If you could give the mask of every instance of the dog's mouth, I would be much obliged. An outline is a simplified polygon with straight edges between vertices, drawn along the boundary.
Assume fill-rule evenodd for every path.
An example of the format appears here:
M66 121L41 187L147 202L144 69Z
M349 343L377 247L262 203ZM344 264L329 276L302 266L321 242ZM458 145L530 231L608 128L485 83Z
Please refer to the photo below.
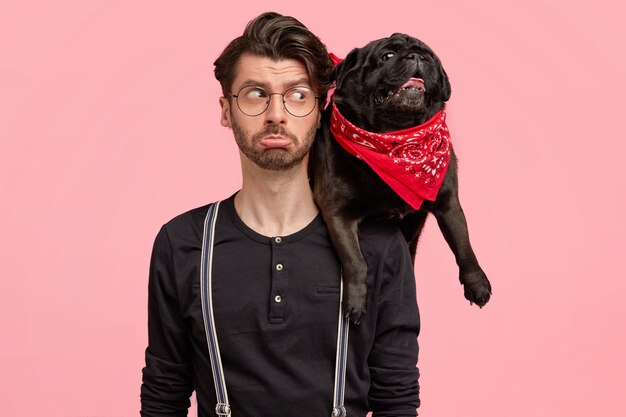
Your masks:
M400 90L415 89L416 89L424 93L426 92L425 84L424 83L424 79L411 77L407 82L400 87Z
M399 87L394 89L382 90L377 95L375 98L376 104L381 104L388 101L393 98L399 98L405 94L424 94L426 91L424 80L420 78L411 77L409 80Z

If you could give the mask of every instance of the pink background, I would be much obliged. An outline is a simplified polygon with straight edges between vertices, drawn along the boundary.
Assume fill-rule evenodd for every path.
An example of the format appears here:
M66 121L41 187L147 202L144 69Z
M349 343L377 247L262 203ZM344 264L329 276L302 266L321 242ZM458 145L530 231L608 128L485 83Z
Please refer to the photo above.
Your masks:
M419 250L416 270L423 329L421 336L422 416L540 417L549 416L626 416L625 276L617 261L624 258L626 180L622 170L626 148L624 10L617 2L525 1L513 6L500 1L381 2L381 6L335 1L298 2L277 1L262 7L251 1L227 1L216 7L208 1L75 1L3 1L0 7L0 278L0 399L2 416L107 417L138 415L140 382L146 342L147 270L152 243L160 225L181 212L230 195L240 184L238 156L230 133L219 125L218 85L212 74L214 60L229 40L240 34L246 22L267 8L295 16L317 33L333 52L342 57L352 48L398 31L415 35L429 44L441 57L453 85L448 121L460 161L461 198L469 223L473 245L494 287L493 299L482 311L464 301L453 258L431 217Z

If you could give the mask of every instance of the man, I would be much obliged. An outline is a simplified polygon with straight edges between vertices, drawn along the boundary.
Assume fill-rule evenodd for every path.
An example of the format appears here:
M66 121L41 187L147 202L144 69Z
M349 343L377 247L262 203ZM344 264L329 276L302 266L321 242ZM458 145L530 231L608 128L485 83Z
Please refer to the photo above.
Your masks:
M212 268L212 296L216 330L233 417L328 416L332 408L341 268L312 195L307 173L308 153L320 123L320 114L334 72L324 44L296 19L268 12L250 22L241 36L228 45L216 62L215 74L222 86L221 125L231 128L240 151L243 180L242 189L221 203L216 222ZM216 397L201 304L199 276L204 221L209 205L179 215L162 227L155 240L150 269L149 296L149 340L141 390L142 416L187 416L191 391L196 390L199 416L215 416ZM415 416L419 404L416 338L419 328L412 263L405 240L396 228L367 222L360 228L360 242L368 267L369 298L367 315L360 325L350 327L345 398L348 417L364 416L371 409L375 416Z

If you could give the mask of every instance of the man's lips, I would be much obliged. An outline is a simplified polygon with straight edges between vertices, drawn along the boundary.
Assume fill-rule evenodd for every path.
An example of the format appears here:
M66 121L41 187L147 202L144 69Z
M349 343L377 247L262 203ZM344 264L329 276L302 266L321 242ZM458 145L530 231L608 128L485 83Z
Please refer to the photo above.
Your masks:
M292 140L286 137L279 135L267 135L259 141L260 145L266 148L284 148L292 144Z

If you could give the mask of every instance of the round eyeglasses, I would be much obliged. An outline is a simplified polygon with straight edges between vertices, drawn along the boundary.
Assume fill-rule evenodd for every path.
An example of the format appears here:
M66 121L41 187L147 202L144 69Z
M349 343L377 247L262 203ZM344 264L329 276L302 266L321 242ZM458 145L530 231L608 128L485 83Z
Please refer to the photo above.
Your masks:
M314 109L319 98L312 90L306 87L294 87L287 90L283 93L269 93L264 88L256 86L244 86L239 90L237 94L227 93L235 98L239 109L245 114L249 116L257 116L265 112L269 106L272 95L278 95L282 96L282 101L287 112L296 117L304 117L310 114Z

